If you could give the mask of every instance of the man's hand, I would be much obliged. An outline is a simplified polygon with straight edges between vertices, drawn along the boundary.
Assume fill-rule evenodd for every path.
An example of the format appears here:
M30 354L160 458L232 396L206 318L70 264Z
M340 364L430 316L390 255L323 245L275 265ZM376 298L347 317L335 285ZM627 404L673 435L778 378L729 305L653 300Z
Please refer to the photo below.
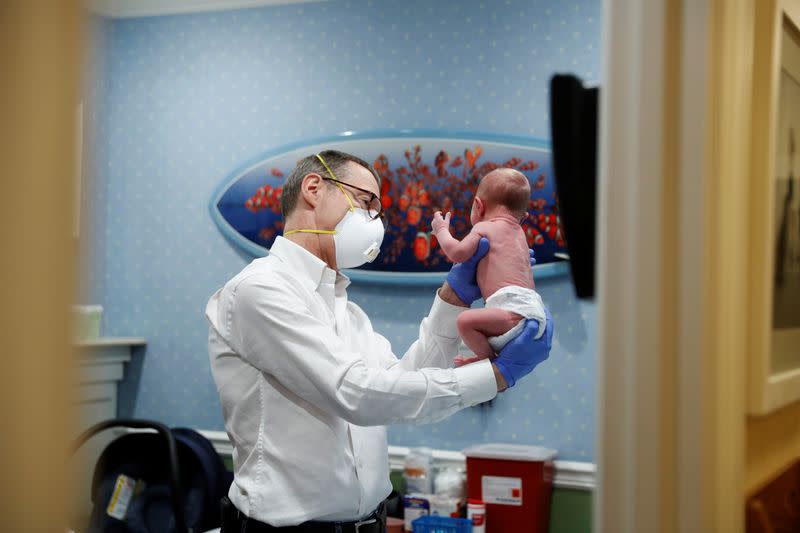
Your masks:
M479 242L477 249L473 256L469 259L461 263L456 263L450 270L447 276L447 281L445 285L450 287L458 297L466 306L470 306L472 302L481 297L480 289L477 284L476 275L477 264L489 252L489 241L483 236Z
M449 231L451 215L449 211L442 219L441 211L436 211L433 218L432 223L432 234L437 235L442 231Z
M506 382L508 388L513 387L518 379L528 374L539 364L548 358L552 346L553 324L549 310L545 306L546 324L545 332L539 339L534 341L540 325L534 320L528 320L523 331L503 348L494 362L495 366ZM498 379L498 391L501 385Z

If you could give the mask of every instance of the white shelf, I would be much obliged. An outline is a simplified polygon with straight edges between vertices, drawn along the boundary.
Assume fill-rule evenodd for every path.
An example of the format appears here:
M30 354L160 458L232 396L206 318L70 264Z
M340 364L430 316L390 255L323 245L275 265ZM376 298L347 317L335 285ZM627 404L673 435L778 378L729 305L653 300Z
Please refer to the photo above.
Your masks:
M72 345L80 348L97 348L120 346L141 346L146 345L146 339L138 337L101 337L96 339L76 341Z

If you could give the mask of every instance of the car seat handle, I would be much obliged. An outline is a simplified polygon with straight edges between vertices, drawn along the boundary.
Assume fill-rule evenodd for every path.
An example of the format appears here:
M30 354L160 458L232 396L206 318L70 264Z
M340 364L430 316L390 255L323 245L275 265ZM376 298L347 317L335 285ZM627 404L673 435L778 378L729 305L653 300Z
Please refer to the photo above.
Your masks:
M167 446L170 472L169 476L170 490L176 528L177 533L191 533L186 524L183 503L183 494L180 484L180 469L177 457L177 449L175 440L170 429L165 425L155 421L138 419L114 419L98 423L85 430L75 441L72 452L74 453L91 437L107 429L118 427L155 430L164 440Z

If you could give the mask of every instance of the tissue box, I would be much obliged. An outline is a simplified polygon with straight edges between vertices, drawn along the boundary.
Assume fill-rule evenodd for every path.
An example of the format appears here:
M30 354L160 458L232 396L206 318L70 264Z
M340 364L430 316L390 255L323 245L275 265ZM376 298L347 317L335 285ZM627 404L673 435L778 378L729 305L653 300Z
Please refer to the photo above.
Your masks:
M77 305L72 307L73 315L73 338L77 341L86 341L99 338L100 334L100 327L103 309L101 305Z

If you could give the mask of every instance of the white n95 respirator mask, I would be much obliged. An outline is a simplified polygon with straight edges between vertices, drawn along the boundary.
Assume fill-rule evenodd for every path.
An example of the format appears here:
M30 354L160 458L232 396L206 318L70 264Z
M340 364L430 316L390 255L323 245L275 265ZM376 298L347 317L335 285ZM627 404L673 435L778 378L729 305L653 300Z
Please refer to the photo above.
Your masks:
M354 268L373 261L378 256L384 236L384 227L381 219L371 219L366 210L351 207L333 230L300 229L288 231L284 235L295 233L333 234L336 262L338 269Z
M334 239L337 268L354 268L373 261L378 256L384 236L384 226L380 219L371 219L365 209L356 208L347 211L345 215L335 228Z

